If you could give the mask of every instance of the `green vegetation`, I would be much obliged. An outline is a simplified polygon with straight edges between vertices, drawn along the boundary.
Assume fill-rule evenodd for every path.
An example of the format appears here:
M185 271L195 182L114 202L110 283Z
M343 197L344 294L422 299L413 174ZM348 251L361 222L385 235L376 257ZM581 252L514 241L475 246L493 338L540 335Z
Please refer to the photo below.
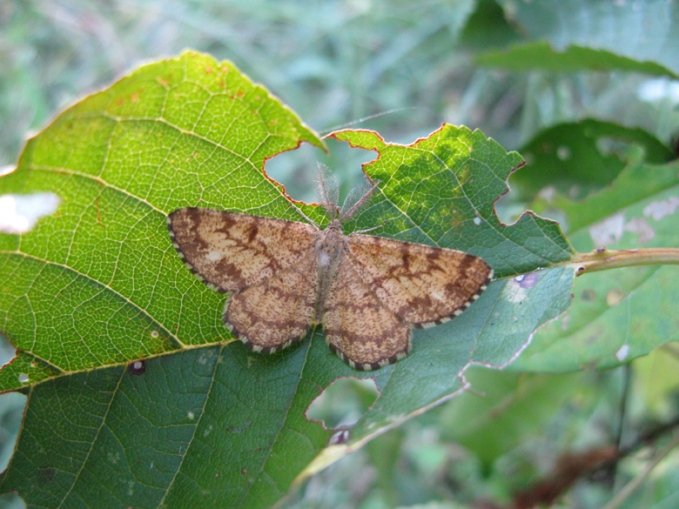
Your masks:
M679 7L651 0L634 9L607 2L469 2L292 4L287 2L170 4L163 9L112 2L98 9L84 3L15 2L3 7L3 34L10 56L9 72L0 76L0 113L7 116L0 153L10 165L26 129L56 117L24 147L16 170L0 178L0 194L52 193L59 206L24 234L0 233L0 330L18 350L15 360L0 370L7 431L19 428L22 393L27 404L16 449L0 482L1 493L18 490L28 506L53 507L269 507L278 501L285 507L469 507L486 499L501 507L525 507L547 490L568 507L670 507L679 495L677 452L679 365L675 320L679 283L675 212L679 205L679 169L669 144L678 123L676 83ZM346 191L361 180L360 165L380 190L346 230L377 228L376 235L465 250L486 259L497 276L480 300L454 321L416 333L412 355L374 373L355 372L328 351L320 328L287 352L263 358L233 341L220 321L224 298L195 279L176 256L165 227L165 215L182 206L202 206L300 221L299 210L321 224L326 220L318 207L290 201L279 184L263 176L263 167L295 197L310 202L315 161L328 163ZM179 51L184 45L199 49L132 69L131 60ZM321 139L309 125L322 132L358 119L360 123ZM58 108L94 86L102 89L59 113ZM146 358L142 375L127 365ZM6 504L22 505L16 496L5 495ZM106 85L129 66L125 77Z

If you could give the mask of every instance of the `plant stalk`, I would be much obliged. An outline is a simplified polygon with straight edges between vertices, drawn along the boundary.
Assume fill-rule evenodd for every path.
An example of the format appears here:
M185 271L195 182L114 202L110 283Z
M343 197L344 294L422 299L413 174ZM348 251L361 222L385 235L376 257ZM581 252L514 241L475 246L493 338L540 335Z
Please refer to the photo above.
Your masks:
M576 266L576 277L586 273L625 267L648 265L673 264L679 264L679 248L655 248L620 250L609 250L605 248L601 248L589 253L578 253L565 264Z

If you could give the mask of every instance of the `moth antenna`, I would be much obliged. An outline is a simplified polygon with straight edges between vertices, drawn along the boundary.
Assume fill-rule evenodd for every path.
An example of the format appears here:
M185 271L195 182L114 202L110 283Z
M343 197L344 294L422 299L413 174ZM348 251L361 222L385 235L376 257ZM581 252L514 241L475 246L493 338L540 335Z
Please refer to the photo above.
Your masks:
M332 174L329 168L321 163L318 164L316 183L319 196L321 200L321 204L326 210L331 220L334 220L337 216L337 204L339 196L339 187L336 180Z
M382 181L375 181L371 186L359 200L355 202L347 212L342 211L341 216L341 220L346 220L351 219L356 212L365 204Z
M351 189L348 195L346 196L344 201L340 210L340 217L343 218L346 216L346 211L352 207L357 201L361 199L366 192L369 186L365 183L355 187Z
M321 131L321 134L324 135L356 125L360 124L366 121L407 110L421 110L429 112L434 112L430 108L426 108L414 106L404 107L391 109L381 112L362 117L360 118L343 124L335 125Z

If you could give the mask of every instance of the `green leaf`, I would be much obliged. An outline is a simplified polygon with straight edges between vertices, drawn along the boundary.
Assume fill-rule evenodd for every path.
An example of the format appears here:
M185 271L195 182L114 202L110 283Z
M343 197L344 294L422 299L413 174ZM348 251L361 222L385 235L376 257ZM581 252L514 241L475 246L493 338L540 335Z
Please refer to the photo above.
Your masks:
M673 397L679 389L679 346L675 343L666 345L662 348L657 348L647 356L641 358L633 363L635 380L639 386L639 391L650 411L651 415L664 417L667 413Z
M527 213L523 214L515 224L508 226L501 223L494 212L494 201L507 190L506 180L510 173L523 164L517 153L507 154L501 146L478 131L445 126L428 137L408 146L385 143L377 134L366 131L341 131L332 135L335 139L347 141L354 147L377 151L381 157L365 168L372 179L379 181L388 200L367 210L375 218L370 224L386 216L388 222L383 229L390 233L385 235L407 241L433 244L462 250L482 257L492 266L497 277L521 274L570 258L572 251L561 235L558 224Z
M464 394L452 404L447 405L442 412L442 427L447 438L456 442L472 452L487 468L499 457L542 429L564 403L578 388L579 375L566 375L554 376L511 373L496 371L475 367L468 372L466 376L474 388L475 393L469 392Z
M556 50L548 42L533 42L514 46L506 50L495 50L486 52L475 58L477 64L501 68L516 71L525 71L535 69L551 72L574 72L586 70L599 71L622 71L644 73L649 75L679 77L676 73L664 66L652 61L640 61L617 54L611 51L573 45L568 46L562 51Z
M528 162L526 167L512 175L511 184L519 186L521 199L533 199L536 193L547 186L572 199L579 199L594 191L610 184L624 168L630 159L642 159L649 163L664 163L672 159L672 151L643 129L634 129L594 119L586 119L581 121L560 124L543 130L521 149L521 153Z
M587 368L608 368L617 366L649 352L661 344L679 339L674 320L679 294L679 277L675 266L643 266L586 274L576 280L573 291L573 304L563 316L542 328L519 360L509 369L549 372L567 372ZM679 247L679 233L676 228L677 198L679 191L679 163L675 161L664 165L651 165L636 161L625 168L610 186L583 200L573 201L558 195L549 203L544 200L536 204L536 209L556 211L563 216L571 240L578 251L585 252L601 247L612 249L629 249L659 247Z
M537 0L530 2L516 2L512 0L499 0L505 12L528 38L534 41L545 40L549 42L555 53L563 53L562 57L549 51L549 57L537 63L540 67L551 68L550 60L555 57L558 66L572 66L572 56L578 55L583 58L583 67L611 69L612 64L622 69L655 74L663 73L662 68L667 69L666 74L675 77L679 74L679 62L676 57L676 49L679 45L679 26L674 22L679 16L679 4L662 0L649 0L633 4L621 4L604 0L577 0L566 2L555 2L548 0ZM527 48L528 53L541 51L540 45Z
M277 185L262 178L261 168L266 157L298 146L303 141L322 144L291 112L261 88L250 83L229 63L220 64L210 58L186 52L181 58L143 67L109 89L84 100L59 116L45 131L29 142L16 171L2 179L2 193L54 192L62 202L56 214L40 221L34 230L22 236L0 234L0 270L6 277L0 297L0 327L17 348L30 355L40 373L49 368L65 373L153 356L182 348L218 342L225 337L219 311L221 298L189 278L172 283L180 263L168 244L166 213L188 203L282 215L291 208ZM219 185L219 179L229 179L229 186ZM260 177L253 192L253 174Z
M300 221L300 210L322 224L325 220L319 207L294 203L263 172L264 161L305 141L322 148L320 140L266 90L253 84L229 64L187 51L180 58L146 65L106 90L89 97L65 112L29 143L15 172L0 179L0 193L53 192L61 201L56 213L40 220L32 231L21 235L0 234L0 329L19 350L16 359L0 371L3 391L23 387L29 394L25 421L14 458L2 479L0 491L18 490L30 505L184 507L190 504L251 508L267 507L286 494L294 478L302 479L392 427L459 393L465 384L459 376L471 362L500 366L512 361L536 328L560 314L567 305L574 271L566 268L547 269L518 278L510 277L568 260L573 251L556 224L528 213L511 226L500 224L492 204L506 189L506 178L522 161L479 132L447 125L409 146L389 144L370 131L343 131L333 136L380 154L364 171L380 185L370 204L346 227L347 232L381 226L380 235L470 251L484 257L500 276L467 313L443 326L415 332L413 353L404 360L370 375L353 371L330 352L319 329L310 331L310 340L277 355L262 357L232 339L220 321L225 296L213 292L186 270L171 244L165 223L167 213L184 206L210 207ZM304 416L309 404L336 379L349 376L375 378L381 395L352 430L346 443L325 447L331 432ZM146 373L136 376L122 366L146 357Z

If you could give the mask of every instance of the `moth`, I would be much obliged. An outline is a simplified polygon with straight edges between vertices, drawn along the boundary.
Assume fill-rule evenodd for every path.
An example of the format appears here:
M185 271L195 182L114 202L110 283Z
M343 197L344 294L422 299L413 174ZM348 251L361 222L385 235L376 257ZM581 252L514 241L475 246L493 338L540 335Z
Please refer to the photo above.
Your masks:
M485 290L493 275L492 269L480 258L461 251L399 241L356 232L345 235L341 224L351 218L367 201L377 188L376 183L346 211L337 209L337 189L319 174L319 192L330 222L324 230L317 225L203 208L181 208L168 215L169 234L179 255L191 271L211 289L229 294L223 313L223 321L227 329L253 351L267 354L277 352L304 338L310 326L321 324L330 349L355 370L375 370L404 358L411 350L412 329L435 326L460 314Z

